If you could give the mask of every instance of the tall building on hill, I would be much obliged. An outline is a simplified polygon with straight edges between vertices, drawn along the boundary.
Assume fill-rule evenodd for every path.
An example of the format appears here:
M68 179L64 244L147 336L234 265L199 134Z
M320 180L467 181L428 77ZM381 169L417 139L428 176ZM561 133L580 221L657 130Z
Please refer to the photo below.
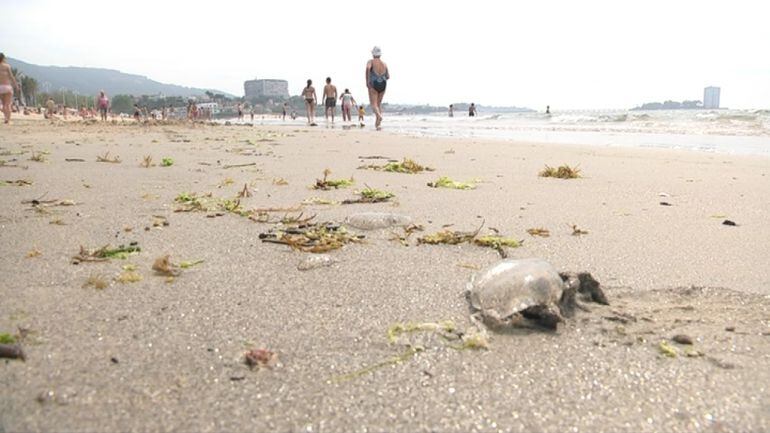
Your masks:
M720 88L718 87L709 86L704 89L704 93L703 106L704 109L718 109L720 106Z
M254 80L249 80L244 82L244 93L246 99L253 99L265 97L284 98L289 98L288 85L288 81L284 80L270 79L256 79Z

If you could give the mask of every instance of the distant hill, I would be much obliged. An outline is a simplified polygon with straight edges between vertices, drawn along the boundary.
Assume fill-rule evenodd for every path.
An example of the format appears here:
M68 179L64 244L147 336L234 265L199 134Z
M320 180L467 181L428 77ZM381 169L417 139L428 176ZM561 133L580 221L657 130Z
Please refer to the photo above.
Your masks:
M63 88L76 93L87 95L94 95L100 90L104 90L110 95L124 94L137 96L144 95L164 94L166 96L181 96L186 97L203 95L207 90L231 96L223 92L211 89L204 89L187 87L171 84L160 83L143 76L125 73L115 70L98 68L78 67L41 66L27 63L17 59L7 58L8 63L26 75L35 78L39 84L39 91L57 91Z

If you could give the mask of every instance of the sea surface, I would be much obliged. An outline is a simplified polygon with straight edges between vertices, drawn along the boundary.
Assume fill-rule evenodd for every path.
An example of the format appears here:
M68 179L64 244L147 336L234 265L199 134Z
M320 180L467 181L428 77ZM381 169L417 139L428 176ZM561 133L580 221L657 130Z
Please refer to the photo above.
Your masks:
M468 117L466 113L457 113L451 118L446 114L404 114L386 113L383 127L388 131L414 136L435 137L478 138L528 142L609 146L651 147L734 154L770 156L770 110L725 110L583 111L557 111L549 115L535 112L509 113L481 112L475 117ZM276 120L259 116L254 123L267 125L281 123ZM322 113L318 121L319 127L325 127ZM292 124L304 124L304 118L297 118ZM367 122L372 123L372 117L367 115ZM343 125L338 116L337 127Z

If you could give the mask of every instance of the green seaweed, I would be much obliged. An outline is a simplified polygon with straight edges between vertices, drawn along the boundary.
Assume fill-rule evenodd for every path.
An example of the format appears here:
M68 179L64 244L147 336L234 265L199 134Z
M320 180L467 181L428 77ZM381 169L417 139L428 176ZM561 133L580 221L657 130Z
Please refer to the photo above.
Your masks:
M515 239L510 238L506 238L502 236L496 235L485 235L477 238L473 241L476 245L498 249L503 246L512 248L516 248L521 246L522 242Z
M196 260L194 261L183 261L179 263L179 267L183 269L191 268L192 267L196 265L200 264L204 262L204 260Z
M556 168L546 165L544 169L540 171L539 176L542 177L550 177L564 179L573 179L581 177L580 173L580 169L576 166L577 167L571 167L566 164L560 166Z
M333 377L331 382L342 382L364 376L382 368L392 365L396 365L409 360L415 356L418 353L424 350L422 347L416 346L418 347L408 347L405 351L398 355L364 368L345 374Z
M455 181L448 177L443 176L434 182L429 182L427 185L434 188L444 188L464 190L468 190L475 189L476 185L472 183L468 182L459 182Z
M172 166L174 163L173 159L169 157L164 157L161 162L161 166L166 167Z
M456 331L456 325L451 320L435 323L432 322L418 323L409 322L405 323L396 323L390 326L387 331L387 335L389 343L395 343L401 335L416 332L429 331L433 332L440 331L452 333Z
M328 190L333 188L335 189L347 187L353 185L354 181L352 177L349 179L328 179L328 175L332 173L329 169L325 169L323 173L324 174L323 179L317 179L313 189Z
M6 333L0 333L0 344L15 344L17 340L16 337L10 334Z
M659 352L663 355L667 357L673 358L677 357L678 353L676 349L665 341L666 340L664 340L660 342L658 346Z

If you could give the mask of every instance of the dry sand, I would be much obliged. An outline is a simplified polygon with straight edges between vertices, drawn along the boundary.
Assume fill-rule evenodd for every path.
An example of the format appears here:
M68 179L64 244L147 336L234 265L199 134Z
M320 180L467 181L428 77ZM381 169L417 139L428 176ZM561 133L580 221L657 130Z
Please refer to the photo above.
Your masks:
M90 125L21 120L0 130L0 180L29 179L31 186L0 185L0 333L30 329L23 345L28 360L0 362L0 431L769 431L770 420L770 159L660 150L412 138L370 131L296 127ZM426 349L410 358L344 381L337 378L404 354L405 345L388 343L386 331L393 323L452 320L463 329L469 326L464 288L473 271L501 259L496 251L472 245L415 245L416 237L443 229L474 230L482 224L525 242L510 257L544 257L561 270L589 271L602 283L612 305L593 307L553 333L523 329L492 337L488 350L455 350L434 335L413 335ZM378 210L408 215L426 227L405 246L391 240L391 230L365 231L366 241L330 253L339 263L303 272L296 266L311 254L258 240L272 226L232 214L207 219L205 212L176 213L175 196L186 191L232 199L248 183L254 195L241 201L243 208L294 207L310 197L344 200L364 184L396 193L396 203L302 207L319 221L340 221L354 212ZM91 248L137 241L142 252L125 260L72 265L80 245ZM413 175L356 169L363 164L386 162L358 156L411 157L437 171ZM170 253L172 261L204 260L170 282L150 270L155 258ZM245 350L266 347L279 355L275 367L251 370L242 362ZM355 187L327 192L308 189L327 167L334 177L355 177ZM574 180L545 179L536 175L544 165L578 164L585 177ZM686 357L687 347L669 341L679 356L664 357L658 345L676 334L689 334L701 356ZM442 175L461 181L481 179L476 191L432 189L425 185ZM124 284L113 281L127 263L135 265L142 281ZM143 156L174 158L172 167L139 167ZM37 210L23 200L74 200L75 206L50 206ZM102 290L82 286L90 276L101 275L110 285ZM531 237L526 228L549 228L549 238ZM122 160L119 164L95 162L106 151ZM152 227L153 214L169 218L167 227ZM44 151L45 162L29 161L33 153ZM571 236L573 223L589 234ZM275 185L273 178L284 178L289 185Z

